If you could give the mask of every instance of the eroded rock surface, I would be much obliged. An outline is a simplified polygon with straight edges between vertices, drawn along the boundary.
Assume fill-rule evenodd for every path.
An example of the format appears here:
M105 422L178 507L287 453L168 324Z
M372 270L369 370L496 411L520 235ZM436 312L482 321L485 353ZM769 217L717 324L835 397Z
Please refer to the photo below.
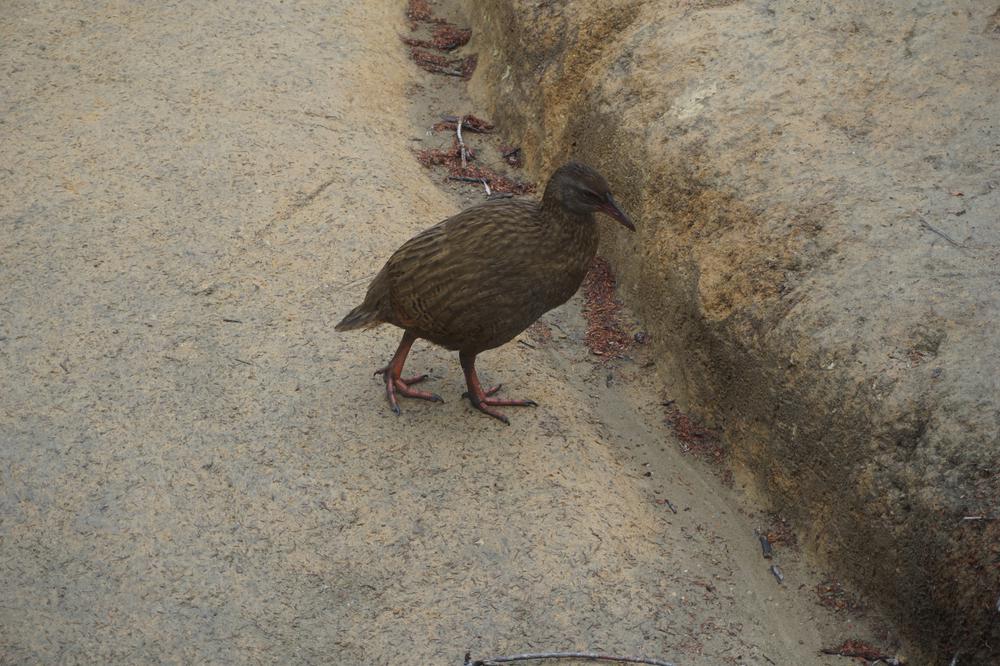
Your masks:
M1000 95L1000 11L993 2L758 2L598 1L585 3L508 1L466 4L480 58L473 91L493 106L493 118L524 141L529 169L542 174L572 155L606 172L640 226L640 234L609 237L612 258L634 303L654 329L665 375L686 402L723 426L735 458L782 511L793 512L811 528L806 544L893 611L913 639L913 649L933 659L988 660L1000 655L997 603L1000 587L999 457L1000 443L1000 350L997 315L1000 310Z

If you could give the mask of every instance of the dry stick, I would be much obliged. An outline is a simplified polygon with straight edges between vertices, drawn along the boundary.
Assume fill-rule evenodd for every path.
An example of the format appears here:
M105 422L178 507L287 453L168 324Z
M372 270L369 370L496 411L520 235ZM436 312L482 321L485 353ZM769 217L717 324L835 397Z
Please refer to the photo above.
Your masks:
M457 137L460 147L460 151L462 168L465 169L467 165L466 148L462 136L462 127L464 120L464 116L460 116L456 125L456 131Z
M332 289L343 289L353 287L374 276L377 273L373 273L342 283L333 285Z
M492 666L496 664L507 663L518 661L537 660L568 659L599 661L624 662L656 666L675 666L672 662L643 657L635 657L612 655L588 652L546 652L544 653L530 653L493 657L481 660L471 661L469 653L466 654L465 666Z
M482 178L480 179L485 189L485 193L487 197L491 196L492 192L488 182L486 178Z
M954 246L961 249L965 249L965 246L957 242L943 232L930 225L922 216L919 216L919 221L923 227L945 240Z

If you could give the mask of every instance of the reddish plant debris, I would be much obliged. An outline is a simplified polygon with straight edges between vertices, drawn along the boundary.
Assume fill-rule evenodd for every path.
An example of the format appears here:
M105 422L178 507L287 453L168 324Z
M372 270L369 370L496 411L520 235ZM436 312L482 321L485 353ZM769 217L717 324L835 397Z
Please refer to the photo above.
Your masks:
M474 71L477 63L478 57L474 54L464 58L452 59L414 47L411 50L411 57L418 66L429 72L459 77L468 80Z
M449 173L457 173L462 170L461 161L461 146L456 138L453 138L451 147L447 150L441 149L425 149L416 151L417 160L425 167L438 166L445 166ZM466 146L465 151L467 162L476 159L476 153Z
M473 55L457 59L451 59L439 54L432 53L426 49L450 51L467 43L471 35L471 30L459 28L441 19L434 18L427 0L409 0L406 13L411 22L411 30L416 30L419 22L437 24L432 33L430 40L406 37L401 38L405 43L411 46L410 53L411 57L418 66L429 72L460 77L467 80L474 72L477 62L477 56Z
M518 181L507 177L487 167L470 165L463 169L459 166L458 173L452 175L468 178L474 178L486 181L494 192L521 195L532 193L536 188L535 184L531 182Z
M427 0L409 0L407 6L406 15L412 22L421 21L432 21L432 11Z
M466 57L460 60L461 64L462 78L466 80L470 79L476 68L478 61L478 55L474 54Z
M722 483L726 486L730 488L734 486L735 482L733 470L728 468L723 471L722 476Z
M410 46L434 49L442 51L450 51L466 44L471 37L471 30L457 27L449 23L441 23L433 32L430 40L407 37L401 37L402 41Z
M789 522L784 518L779 516L775 518L773 522L764 534L772 545L781 545L793 548L797 546L797 538Z
M471 37L471 29L463 28L459 28L449 23L445 23L438 26L432 33L432 43L434 47L440 50L450 51L465 45Z
M409 46L423 48L427 49L431 48L435 48L432 42L425 40L416 38L408 37L400 37L401 41Z
M622 357L631 346L632 338L622 329L621 314L622 304L614 297L615 277L607 261L596 256L583 282L584 300L583 314L587 322L585 343L593 354L608 360Z
M861 661L872 662L880 660L888 664L900 664L900 661L894 657L886 654L881 650L869 644L859 640L849 640L844 641L840 646L832 648L824 648L819 651L823 654L850 657L856 658Z
M416 151L417 160L425 167L438 166L444 166L448 168L449 173L456 174L462 171L461 162L461 148L458 142L457 138L453 138L452 146L449 150L435 149L427 149ZM466 155L467 161L475 159L475 152L466 146Z
M465 180L474 186L479 186L484 179L494 192L516 194L526 194L535 191L535 184L530 182L515 181L487 167L474 165L470 163L477 155L466 145L467 165L463 168L461 164L461 150L456 137L453 141L451 149L447 150L435 149L420 150L416 152L416 158L424 167L443 166L447 169L449 176L461 180Z
M493 130L495 126L487 120L481 119L473 115L470 114L462 116L462 127L463 131L470 131L476 133L489 133ZM459 116L444 116L440 122L436 123L433 127L433 131L445 131L443 130L456 131Z
M500 151L502 157L508 164L516 168L519 168L523 166L521 148L513 146L501 146Z
M668 406L666 421L673 429L675 434L682 443L682 451L692 453L712 463L721 464L725 461L726 451L720 442L716 433L694 422L690 417L672 404Z
M860 605L852 599L849 594L839 582L832 580L826 580L816 585L815 592L821 605L838 612L845 611L853 611L860 610Z
M527 335L537 344L544 345L552 341L553 336L551 328L547 324L537 321L527 329Z

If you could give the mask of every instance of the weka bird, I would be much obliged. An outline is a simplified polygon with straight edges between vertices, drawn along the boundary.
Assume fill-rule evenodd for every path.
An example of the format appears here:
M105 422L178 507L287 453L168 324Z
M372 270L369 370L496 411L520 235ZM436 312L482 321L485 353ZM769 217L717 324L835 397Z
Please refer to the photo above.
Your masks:
M334 330L345 331L390 323L406 331L389 365L375 372L384 376L388 400L393 411L399 415L397 395L442 402L440 396L410 387L427 376L401 377L406 357L414 341L422 338L450 350L458 350L472 406L508 424L508 418L494 408L498 406L536 406L535 401L493 398L500 386L483 391L474 366L476 355L510 341L546 312L566 302L578 289L597 250L598 238L594 212L603 212L634 232L634 225L615 201L604 178L589 166L573 162L560 167L550 178L540 202L516 199L491 200L469 208L422 232L403 244L392 256L370 284L363 303L347 314Z

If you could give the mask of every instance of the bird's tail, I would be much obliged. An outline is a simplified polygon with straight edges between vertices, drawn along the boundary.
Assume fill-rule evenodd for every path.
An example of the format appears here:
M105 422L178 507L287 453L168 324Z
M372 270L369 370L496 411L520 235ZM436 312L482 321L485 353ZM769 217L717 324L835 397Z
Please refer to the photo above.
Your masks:
M383 323L379 317L379 313L367 306L367 303L363 303L352 310L335 326L335 331L340 332L361 329L365 329L373 327Z

